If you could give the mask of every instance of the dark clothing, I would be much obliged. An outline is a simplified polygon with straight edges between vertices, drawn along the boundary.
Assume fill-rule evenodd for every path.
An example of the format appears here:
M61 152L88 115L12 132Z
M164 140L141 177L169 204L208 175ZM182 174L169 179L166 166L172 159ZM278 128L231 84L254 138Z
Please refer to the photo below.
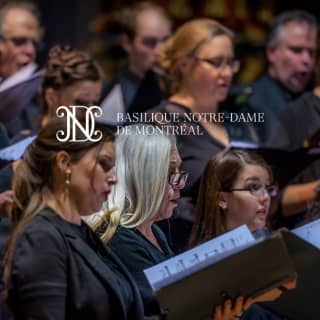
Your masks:
M111 248L117 255L130 272L138 285L143 300L144 308L144 312L146 316L158 315L161 311L157 301L153 294L153 292L143 272L143 270L159 263L173 256L173 253L168 244L165 236L161 230L157 226L153 225L152 230L163 252L162 252L157 248L145 237L136 229L128 229L123 227L119 227L107 246Z
M315 95L311 92L308 92L288 105L286 109L290 111L284 111L279 118L279 123L267 145L270 147L294 150L302 148L305 142L317 134L320 129L320 98ZM319 208L315 207L315 212L302 212L292 216L284 217L280 217L277 223L277 227L285 226L291 229L299 225L319 217ZM295 177L294 179L290 181L290 184L297 184L310 182L320 179L320 160L316 160Z
M287 105L287 109L279 115L279 122L267 144L268 146L278 148L293 150L303 147L305 141L313 137L320 129L320 98L311 92L309 92L304 94L299 98Z
M151 70L147 72L143 78L140 78L132 73L127 69L125 69L112 79L104 84L101 97L101 105L103 109L103 117L99 120L103 123L114 126L123 124L125 122L118 118L116 113L126 113L143 112L159 104L163 98L163 94L158 83L155 73ZM113 98L111 102L106 102L111 95L118 95L114 93L115 86L120 86L120 91L121 97Z
M0 193L1 193L7 190L11 190L12 188L12 183L13 173L12 164L10 163L4 167L0 169Z
M9 289L9 303L16 319L99 319L103 320L110 319L143 319L141 302L138 290L130 275L119 260L110 249L104 247L99 238L84 224L78 227L64 220L51 209L45 208L26 225L16 242L14 250L11 278ZM131 307L125 304L127 301L133 301ZM123 297L129 294L133 296L128 300ZM117 265L117 271L112 270L113 265ZM117 272L121 272L121 278L117 278ZM122 283L120 287L118 280Z
M262 112L265 114L263 123L256 123L252 125L254 125L259 136L260 143L264 143L269 140L272 133L279 120L280 113L287 108L287 104L297 98L299 96L292 93L287 89L278 81L272 78L270 75L266 74L254 82L251 87L252 89L252 93L248 100L249 109L253 112Z
M196 134L180 135L176 135L177 141L177 146L182 160L181 169L187 171L189 175L185 188L181 190L181 197L178 208L175 211L174 218L170 222L170 227L165 220L159 224L166 234L173 249L176 253L182 250L186 247L191 232L193 219L193 213L196 202L202 173L209 160L218 153L225 149L224 145L209 134L207 130L198 122L185 121L184 114L190 114L191 110L185 106L169 101L164 101L158 106L149 112L167 114L179 113L181 116L179 123L171 123L175 126L179 125L193 127ZM236 123L229 121L229 112L222 110L224 117L224 124L228 133L230 141L234 140L239 141L252 141L252 131L250 125L242 123ZM197 130L202 133L197 134Z

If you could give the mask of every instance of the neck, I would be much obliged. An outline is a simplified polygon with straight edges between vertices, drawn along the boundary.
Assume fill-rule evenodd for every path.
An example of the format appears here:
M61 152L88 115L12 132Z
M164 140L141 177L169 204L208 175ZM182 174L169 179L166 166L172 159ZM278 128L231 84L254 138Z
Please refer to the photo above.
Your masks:
M153 221L147 221L145 222L136 228L145 236L145 237L150 238L148 237L153 236L152 227Z
M143 72L136 67L135 64L131 63L130 63L128 68L130 72L136 76L141 79L144 77L145 73L146 72Z
M81 217L79 212L76 207L72 202L69 197L65 189L62 191L64 192L56 191L49 196L48 197L45 201L49 207L50 207L58 214L64 219L69 222L74 224L81 225Z
M204 103L199 103L199 99L196 98L198 97L193 96L186 92L182 90L172 95L169 99L170 101L181 104L187 107L193 112L212 112L210 113L218 112L219 108L219 107L217 103L213 105Z

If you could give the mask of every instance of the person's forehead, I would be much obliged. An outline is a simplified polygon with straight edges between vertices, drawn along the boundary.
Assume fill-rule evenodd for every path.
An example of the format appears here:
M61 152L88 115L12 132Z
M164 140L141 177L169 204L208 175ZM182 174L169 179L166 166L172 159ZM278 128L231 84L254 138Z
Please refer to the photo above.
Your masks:
M148 34L152 35L152 34L156 35L164 32L169 35L171 29L169 21L162 15L158 12L156 10L148 9L150 10L145 10L138 14L137 18L136 31L135 29L136 34Z
M38 34L40 33L38 19L29 12L25 10L18 8L13 8L8 11L3 22L2 29L4 34L16 35L20 33L23 35L26 32L32 32Z
M205 42L200 46L198 50L198 54L209 57L220 56L228 56L233 55L233 45L231 40L228 36L224 35L218 35L209 40Z
M316 37L317 33L316 29L305 22L295 22L294 21L287 23L283 28L280 37L280 41L287 43L304 42L304 43L308 42L308 45L311 46L315 47L316 45Z
M270 178L267 169L260 165L254 165L246 164L241 170L238 179L240 181L244 181L252 177L257 178L262 182L268 182L269 178Z

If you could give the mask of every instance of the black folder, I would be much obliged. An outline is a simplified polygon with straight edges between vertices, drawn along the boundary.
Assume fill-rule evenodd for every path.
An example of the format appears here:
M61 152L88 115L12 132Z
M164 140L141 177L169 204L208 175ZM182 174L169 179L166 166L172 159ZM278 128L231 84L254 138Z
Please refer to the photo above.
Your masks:
M269 238L259 240L248 246L227 252L216 257L219 261L203 261L203 268L196 271L189 269L185 277L179 279L163 286L160 284L155 292L159 302L162 307L167 313L166 319L171 320L177 320L212 319L213 310L215 306L220 305L228 298L234 299L240 295L247 297L255 297L296 277L296 269L292 259L288 251L287 244L284 240L281 233Z
M312 148L302 148L290 151L281 149L260 147L259 146L246 148L245 145L243 148L239 143L239 146L235 146L231 145L231 149L241 149L245 150L249 152L254 152L258 154L269 164L272 169L275 179L279 186L281 188L285 186L305 169L309 166L316 160L320 158L320 148L310 147Z
M282 232L282 235L287 247L296 267L298 276L296 289L288 291L279 298L276 301L264 304L268 308L289 320L320 320L320 309L319 305L320 299L320 281L319 277L320 271L320 250L311 244L290 232Z

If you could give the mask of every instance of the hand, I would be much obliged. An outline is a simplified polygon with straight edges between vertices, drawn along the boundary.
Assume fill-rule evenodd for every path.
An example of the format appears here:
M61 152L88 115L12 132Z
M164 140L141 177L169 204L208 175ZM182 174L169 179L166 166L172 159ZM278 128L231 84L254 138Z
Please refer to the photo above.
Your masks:
M230 299L225 301L224 305L216 307L214 315L213 320L232 320L239 319L244 311L248 309L254 301L250 298L249 298L244 301L244 298L241 296L236 299L234 306L232 306L232 302Z
M0 193L0 216L3 217L9 217L12 204L13 200L13 191L11 190L7 190L7 191Z
M260 302L273 301L280 297L286 290L288 290L296 288L296 279L294 279L283 284L279 287L268 291L265 293L253 299L253 303Z

